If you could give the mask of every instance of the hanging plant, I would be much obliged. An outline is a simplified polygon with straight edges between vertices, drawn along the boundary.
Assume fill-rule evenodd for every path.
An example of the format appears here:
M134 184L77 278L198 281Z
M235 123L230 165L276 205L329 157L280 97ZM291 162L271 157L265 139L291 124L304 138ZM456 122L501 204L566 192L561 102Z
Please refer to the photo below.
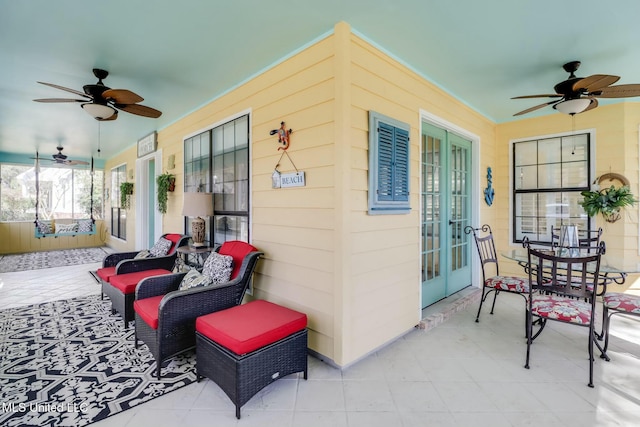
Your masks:
M168 172L164 173L156 177L157 191L157 197L158 211L163 214L166 214L167 210L168 192L173 192L175 188L175 175Z
M129 182L122 182L120 185L120 207L126 209L130 209L130 197L133 193L134 184Z
M613 186L597 191L584 191L580 193L584 198L580 204L588 216L593 217L599 213L602 214L606 221L613 223L621 218L620 210L628 206L632 206L637 202L630 190L629 186L622 186L617 188Z

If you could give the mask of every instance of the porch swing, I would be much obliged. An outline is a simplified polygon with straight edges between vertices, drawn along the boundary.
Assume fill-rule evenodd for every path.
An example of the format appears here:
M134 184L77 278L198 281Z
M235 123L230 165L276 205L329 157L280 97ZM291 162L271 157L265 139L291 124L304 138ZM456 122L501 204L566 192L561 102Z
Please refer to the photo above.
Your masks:
M55 224L54 220L39 220L39 213L40 179L39 175L40 171L38 155L36 153L35 164L35 180L36 196L35 207L34 236L38 239L48 237L70 236L74 237L80 235L92 235L96 234L96 226L93 214L94 173L94 161L91 157L90 188L90 219L80 219L70 223Z

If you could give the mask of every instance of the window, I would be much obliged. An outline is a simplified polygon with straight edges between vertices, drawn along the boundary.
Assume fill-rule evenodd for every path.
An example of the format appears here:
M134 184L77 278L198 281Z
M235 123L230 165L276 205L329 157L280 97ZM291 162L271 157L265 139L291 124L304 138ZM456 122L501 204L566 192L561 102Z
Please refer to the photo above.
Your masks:
M126 165L121 165L121 166L111 169L111 235L116 238L126 240L126 223L127 215L125 207L121 207L120 190L120 184L126 181Z
M375 112L369 112L369 214L387 214L406 213L410 212L409 189L409 133L410 129L409 125L379 114Z
M206 232L212 244L220 244L228 240L236 240L249 241L249 116L246 115L184 140L185 192L194 191L213 192L214 218L206 221ZM185 230L191 230L190 218L185 218Z
M531 242L551 243L551 227L559 227L563 224L576 224L582 230L590 228L590 219L579 204L582 199L581 192L590 189L591 175L591 153L590 134L571 135L523 141L513 143L512 163L513 191L512 203L513 219L513 242L521 242L527 236Z
M91 174L90 170L61 167L41 167L38 174L39 196L38 215L40 219L56 219L60 218L77 219L86 219L91 217ZM0 190L1 196L0 200L1 210L0 221L33 221L35 217L36 183L36 175L34 166L3 164L0 166L2 186ZM93 209L93 219L99 219L103 217L102 193L103 183L103 171L95 171L94 176Z

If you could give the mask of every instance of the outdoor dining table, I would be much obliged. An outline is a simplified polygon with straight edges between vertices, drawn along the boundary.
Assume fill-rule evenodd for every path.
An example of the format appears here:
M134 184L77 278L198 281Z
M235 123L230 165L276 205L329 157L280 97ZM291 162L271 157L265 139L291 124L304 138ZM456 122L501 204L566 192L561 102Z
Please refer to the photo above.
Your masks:
M640 273L640 264L636 263L624 263L623 259L618 258L605 254L601 256L599 275L599 290L597 293L598 297L604 295L607 291L607 285L614 284L620 285L624 284L628 274ZM528 251L524 249L514 249L500 253L504 257L517 262L528 274ZM602 340L604 336L604 324L601 333L596 333L598 339Z
M624 263L624 261L618 258L605 254L601 258L599 274L600 284L604 286L614 283L620 285L624 284L628 274L640 273L640 264L636 263ZM514 250L504 251L501 255L516 262L527 271L528 261L528 253L526 249L512 249Z

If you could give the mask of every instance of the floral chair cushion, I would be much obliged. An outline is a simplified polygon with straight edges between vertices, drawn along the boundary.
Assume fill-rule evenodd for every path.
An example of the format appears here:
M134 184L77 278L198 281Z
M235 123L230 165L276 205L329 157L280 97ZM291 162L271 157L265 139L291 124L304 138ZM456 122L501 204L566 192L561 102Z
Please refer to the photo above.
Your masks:
M172 245L171 241L161 237L154 245L149 251L153 257L165 256L168 252Z
M610 293L606 293L603 298L603 302L606 307L613 310L623 311L629 313L640 314L640 296L636 295L612 292Z
M202 273L211 279L214 284L221 284L229 281L233 267L233 257L229 255L222 255L216 252L212 252L206 260L203 266Z
M197 287L208 286L214 282L210 278L202 274L195 269L190 269L187 273L183 278L179 286L178 290L184 290L193 288Z
M138 252L134 257L134 259L140 259L152 257L150 251L145 249Z
M568 298L556 295L539 295L537 294L533 296L531 313L535 316L557 320L569 323L584 325L588 325L591 319L591 304L583 300Z
M528 279L523 278L514 276L495 276L485 280L485 286L489 288L494 288L498 290L506 291L510 292L527 293L529 288Z

